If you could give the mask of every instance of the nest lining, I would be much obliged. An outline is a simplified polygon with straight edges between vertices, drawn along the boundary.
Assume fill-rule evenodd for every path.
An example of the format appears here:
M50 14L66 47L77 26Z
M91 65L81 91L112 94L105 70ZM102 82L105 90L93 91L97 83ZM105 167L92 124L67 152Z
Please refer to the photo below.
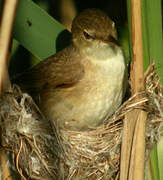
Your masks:
M163 117L163 91L159 84L159 78L155 70L154 63L148 70L145 76L145 91L135 95L127 100L104 124L89 131L74 131L66 129L65 127L52 129L50 122L43 116L29 95L22 93L17 86L13 86L13 92L7 93L4 94L0 103L1 107L0 112L0 118L2 137L2 143L6 151L12 153L12 159L11 166L20 175L22 179L59 180L87 180L96 179L100 180L111 179L118 179L120 166L120 149L123 125L123 119L126 113L137 108L145 110L148 114L146 130L146 151L147 157L154 143L156 143L160 138L160 128L162 127ZM135 103L134 99L141 94L145 95Z

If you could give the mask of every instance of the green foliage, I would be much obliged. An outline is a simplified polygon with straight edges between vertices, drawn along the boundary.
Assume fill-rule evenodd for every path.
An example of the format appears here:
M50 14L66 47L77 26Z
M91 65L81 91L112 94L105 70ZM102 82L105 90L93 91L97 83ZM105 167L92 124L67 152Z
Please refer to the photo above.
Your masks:
M143 35L144 55L144 61L145 69L146 69L150 62L153 61L154 61L156 65L157 71L160 77L161 83L163 86L163 50L162 31L162 19L161 4L161 0L154 1L152 0L142 0L142 5L143 29Z
M143 45L143 55L144 69L146 70L149 65L152 61L154 61L156 65L156 69L160 77L161 83L163 85L163 52L162 31L162 20L161 13L162 15L161 8L161 0L154 1L152 0L142 0L142 25ZM149 178L154 178L154 180L159 180L160 175L159 174L158 158L157 149L157 144L152 151L150 160L151 162L152 172L150 168L150 172L149 174L153 176ZM130 43L131 41L131 0L127 0L128 6L128 19L129 27ZM130 46L130 52L131 50L132 46L131 48Z
M152 171L151 171L153 179L155 180L159 180L160 179L159 168L158 158L157 145L155 145L151 153L151 159L150 157Z
M30 0L20 0L18 6L14 25L13 36L17 41L34 55L40 59L41 60L53 54L62 46L64 47L64 41L61 36L63 33L65 38L68 33L64 31L64 27L54 19L38 6Z
M162 31L162 23L161 0L154 1L152 0L142 0L142 7L143 31L143 46L144 65L145 69L147 68L150 62L154 61L156 65L156 69L159 75L160 79L160 82L163 86L163 50ZM158 160L157 148L157 144L153 149L151 153L151 159L152 175L154 180L160 180Z

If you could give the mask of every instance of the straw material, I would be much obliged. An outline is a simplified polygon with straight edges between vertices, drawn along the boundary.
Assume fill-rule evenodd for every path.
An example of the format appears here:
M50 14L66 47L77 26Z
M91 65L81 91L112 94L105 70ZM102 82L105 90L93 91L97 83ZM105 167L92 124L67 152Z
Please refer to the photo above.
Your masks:
M146 158L148 158L149 152L154 144L160 139L160 130L163 120L163 91L159 84L159 78L155 70L154 64L152 64L147 71L145 75L145 91L138 94L136 94L123 103L119 109L101 126L85 131L72 131L65 128L67 127L52 129L50 123L41 113L29 95L22 93L18 87L14 85L13 88L13 92L5 93L0 103L0 119L3 145L6 151L13 155L11 165L14 170L18 172L22 179L59 180L98 180L119 179L120 162L120 150L123 125L123 119L125 114L133 109L138 108L145 110L148 114L148 117L146 129ZM135 103L134 99L141 94L142 98Z

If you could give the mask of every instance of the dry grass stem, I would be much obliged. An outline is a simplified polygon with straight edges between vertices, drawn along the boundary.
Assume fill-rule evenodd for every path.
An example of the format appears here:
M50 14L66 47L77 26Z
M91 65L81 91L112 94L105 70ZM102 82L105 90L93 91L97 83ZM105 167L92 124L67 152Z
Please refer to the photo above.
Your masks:
M13 24L16 10L17 2L19 1L15 0L6 0L4 4L3 12L2 17L2 19L0 31L0 67L0 94L2 93L2 89L4 88L6 89L10 89L10 84L7 67L8 63L8 54L10 42L12 29Z
M132 180L136 179L143 180L144 178L145 153L145 126L146 122L147 114L143 109L138 109L140 110L134 110L126 114L124 121L124 125L122 141L121 160L121 175L120 179L122 180L126 180L128 179ZM144 86L143 59L142 38L142 34L141 11L141 0L131 0L131 9L132 15L131 19L132 23L132 63L130 76L131 80L131 91L132 95L138 92L140 92L144 90ZM139 96L138 96L138 101L143 97ZM136 158L136 157L140 157L141 158ZM140 137L141 134L141 139Z
M0 30L0 102L1 100L2 92L4 89L9 91L10 89L11 91L11 86L8 73L8 66L7 68L8 62L8 54L11 37L12 28L16 10L17 2L17 0L6 0L4 3L4 7L3 9L1 25ZM10 171L8 168L8 166L4 166L4 164L7 164L7 160L8 158L6 154L4 152L2 155L2 152L0 156L1 162L1 171L3 172L2 176L2 180L11 179L10 175ZM3 140L2 138L2 142L3 144Z

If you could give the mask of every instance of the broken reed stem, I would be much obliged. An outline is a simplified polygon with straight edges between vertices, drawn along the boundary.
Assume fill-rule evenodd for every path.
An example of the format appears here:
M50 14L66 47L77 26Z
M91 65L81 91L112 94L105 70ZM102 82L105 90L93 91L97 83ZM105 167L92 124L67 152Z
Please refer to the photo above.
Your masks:
M144 76L143 57L143 53L142 36L142 32L141 13L141 0L131 0L131 6L132 16L131 21L132 19L132 58L131 77L131 91L132 95L140 91L144 90Z
M61 20L61 24L63 24L70 33L71 31L71 24L76 15L76 8L75 8L73 0L68 0L64 1L66 0L61 0L60 2L60 6ZM66 7L67 9L65 12Z
M3 89L11 89L10 84L7 67L8 63L9 48L11 37L12 29L15 15L16 9L17 4L18 0L5 0L4 5L2 16L2 20L0 30L0 66L0 96L1 96Z
M142 0L131 0L132 20L132 44L133 50L132 55L133 53L133 60L132 58L133 64L131 76L131 87L134 89L131 89L132 93L133 94L137 92L145 90L144 89L144 76L143 55L142 34L142 14L141 12L142 8L141 4ZM134 133L132 146L132 150L130 162L129 174L129 178L130 180L134 180L138 179L140 180L144 180L145 158L145 126L147 117L147 113L145 111L141 110L137 110L138 112L137 120L136 121ZM130 119L129 121L132 123Z
M4 5L2 16L2 20L0 30L0 99L4 90L11 90L11 86L9 78L7 65L8 65L9 46L10 44L12 30L15 14L18 0L5 0ZM6 179L10 180L11 178L9 172L9 168L7 155L3 152L1 150L0 155L1 165L2 179L2 180L6 180ZM3 145L3 142L2 143Z
M145 152L145 126L147 115L146 111L136 109L126 114L124 121L123 133L122 140L121 157L120 178L122 180L138 180L136 179L143 180L144 178L144 174ZM136 93L144 90L144 82L143 63L142 34L141 11L141 0L131 0L131 16L132 38L132 55L131 78L131 94L133 95Z
M145 169L145 128L147 116L147 113L144 111L143 110L139 110L138 115L136 122L134 133L133 141L132 146L132 150L130 162L129 175L129 180L137 180L137 178L140 180L144 180L145 176L144 177L145 173L144 171Z

